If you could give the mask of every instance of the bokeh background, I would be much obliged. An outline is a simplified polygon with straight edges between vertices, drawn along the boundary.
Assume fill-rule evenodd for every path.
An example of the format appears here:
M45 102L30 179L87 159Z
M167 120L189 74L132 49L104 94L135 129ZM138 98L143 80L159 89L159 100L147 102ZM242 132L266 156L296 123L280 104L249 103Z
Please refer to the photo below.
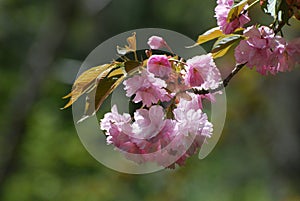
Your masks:
M70 89L81 63L93 49L108 38L132 29L153 27L173 30L195 39L206 30L216 25L213 8L217 5L213 0L161 1L157 0L43 0L1 0L0 6L0 84L0 201L53 201L113 201L117 200L130 201L140 200L151 201L169 200L176 201L300 201L300 90L300 69L275 76L264 77L249 69L244 69L232 80L227 89L228 113L223 133L219 142L214 150L207 158L200 160L196 156L189 160L186 166L175 170L166 170L146 175L129 175L116 172L105 167L90 156L79 140L73 122L71 109L59 110L67 102L61 99ZM231 52L227 57L217 60L218 66L225 77L234 65ZM300 21L291 20L292 27L285 28L284 33L287 38L300 37ZM268 23L272 20L267 16L262 14L259 8L255 8L250 16L261 23ZM203 47L209 50L211 42Z

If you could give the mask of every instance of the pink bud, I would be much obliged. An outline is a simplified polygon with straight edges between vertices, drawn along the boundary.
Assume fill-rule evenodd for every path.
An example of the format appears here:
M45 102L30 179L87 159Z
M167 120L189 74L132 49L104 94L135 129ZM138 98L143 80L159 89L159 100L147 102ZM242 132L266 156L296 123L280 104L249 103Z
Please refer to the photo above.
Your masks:
M172 69L171 70L171 65L169 61L167 56L163 55L152 55L148 60L147 64L147 68L148 72L152 73L157 76L160 77L165 77L169 76L170 73Z
M158 49L164 47L168 46L167 45L166 41L161 37L157 36L153 36L148 39L148 43L147 43L150 47L152 49Z

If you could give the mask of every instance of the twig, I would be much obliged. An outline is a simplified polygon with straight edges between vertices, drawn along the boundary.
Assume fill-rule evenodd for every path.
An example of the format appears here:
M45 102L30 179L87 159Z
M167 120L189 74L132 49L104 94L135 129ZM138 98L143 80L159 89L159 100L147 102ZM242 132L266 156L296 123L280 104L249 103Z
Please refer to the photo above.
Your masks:
M239 64L235 66L235 67L229 75L221 82L217 88L209 90L201 89L203 90L192 89L194 93L199 95L203 94L204 96L204 94L213 93L217 92L221 90L227 86L232 78L247 64L245 63L243 64Z

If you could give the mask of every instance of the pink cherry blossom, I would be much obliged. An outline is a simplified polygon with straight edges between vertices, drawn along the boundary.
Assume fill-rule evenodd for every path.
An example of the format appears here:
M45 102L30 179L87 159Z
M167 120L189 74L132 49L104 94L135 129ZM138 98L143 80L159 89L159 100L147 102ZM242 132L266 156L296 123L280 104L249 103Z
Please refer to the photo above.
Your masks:
M156 76L163 78L164 77L168 77L171 71L172 70L171 65L169 61L167 56L163 55L153 55L148 59L147 66L147 70L151 73L152 73Z
M146 139L139 139L135 138L131 140L142 150L144 154L144 158L148 161L156 162L161 165L166 164L162 166L168 166L167 162L169 156L165 153L169 151L168 147L170 147L170 143L171 143L175 136L175 130L174 132L175 124L175 120L165 119L164 121L164 125L159 132L158 132L156 136ZM172 148L172 143L171 146Z
M190 86L193 87L197 87L202 88L207 90L209 89L213 89L218 87L221 80L221 76L219 71L214 62L211 54L207 54L207 55L196 56L191 59L187 60L186 64L187 64L185 79L185 84Z
M158 105L153 105L149 110L145 109L141 109L137 110L134 114L134 117L135 121L132 126L133 127L133 131L136 137L139 138L144 139L148 139L157 135L161 130L164 126L165 122L164 121L164 112L162 107Z
M174 109L174 113L175 119L178 123L177 125L178 127L178 132L187 136L192 134L193 135L204 135L208 137L210 137L211 133L209 132L202 133L203 126L204 127L210 125L206 114L202 112L201 107L199 104L199 100L197 95L193 94L189 94L192 98L192 102L184 99L180 99L180 101L176 109ZM197 124L194 123L197 122Z
M133 95L135 95L134 99L132 100L136 103L142 101L143 105L145 105L148 107L154 104L158 103L158 101L168 101L172 98L171 97L164 88L167 86L165 81L159 78L154 77L154 74L147 72L149 71L143 70L140 75L136 75L124 81L125 88L126 92L126 96L130 97Z
M125 113L122 115L118 113L118 110L116 105L115 104L112 108L112 112L106 113L101 121L100 126L101 129L107 132L109 132L113 124L114 125L115 125L120 129L129 133L131 132L131 127L130 125L131 121L131 117L129 114Z
M218 25L225 34L229 34L234 32L237 28L242 27L251 20L250 19L247 15L248 14L242 14L236 17L233 21L229 22L227 21L227 17L230 10L234 3L234 1L232 0L218 0L217 3L218 4L215 9L215 16L217 19L217 23Z
M268 73L275 74L279 72L284 72L292 69L296 62L294 53L297 52L297 47L287 43L284 38L279 36L275 36L274 32L270 28L263 26L257 29L254 25L244 31L244 35L248 38L245 40L241 41L239 45L235 48L235 57L238 64L248 63L246 65L250 68L255 67L257 71L263 75L267 75Z
M290 59L294 61L293 62L299 63L300 65L300 38L297 38L293 40L288 43L286 47L287 54L290 55Z
M167 43L166 42L162 37L157 36L153 36L148 39L148 43L147 43L150 47L152 49L159 49L163 47L167 47Z

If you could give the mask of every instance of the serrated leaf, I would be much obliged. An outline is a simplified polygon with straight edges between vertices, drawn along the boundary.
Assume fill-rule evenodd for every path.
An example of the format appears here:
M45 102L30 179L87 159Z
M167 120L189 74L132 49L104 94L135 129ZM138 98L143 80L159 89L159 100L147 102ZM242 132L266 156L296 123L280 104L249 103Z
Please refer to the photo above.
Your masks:
M214 27L216 28L213 28L207 31L198 37L197 42L193 45L187 48L198 46L196 45L200 45L204 43L217 38L224 35L222 31L221 31L219 27Z
M212 53L214 58L220 57L225 55L230 48L231 47L237 42L244 38L244 36L243 35L235 34L230 34L219 38L215 43L212 49L211 53Z
M245 5L247 4L247 0L244 0L240 2L232 7L229 12L227 18L227 22L231 22L235 19L241 14L244 9Z
M70 98L69 102L62 108L64 109L69 107L82 95L90 91L94 88L96 87L96 80L100 75L100 77L104 77L108 74L110 69L114 68L117 64L105 64L103 65L97 66L90 69L82 73L76 80L73 85L73 88L71 92L67 95L63 97L63 99Z

